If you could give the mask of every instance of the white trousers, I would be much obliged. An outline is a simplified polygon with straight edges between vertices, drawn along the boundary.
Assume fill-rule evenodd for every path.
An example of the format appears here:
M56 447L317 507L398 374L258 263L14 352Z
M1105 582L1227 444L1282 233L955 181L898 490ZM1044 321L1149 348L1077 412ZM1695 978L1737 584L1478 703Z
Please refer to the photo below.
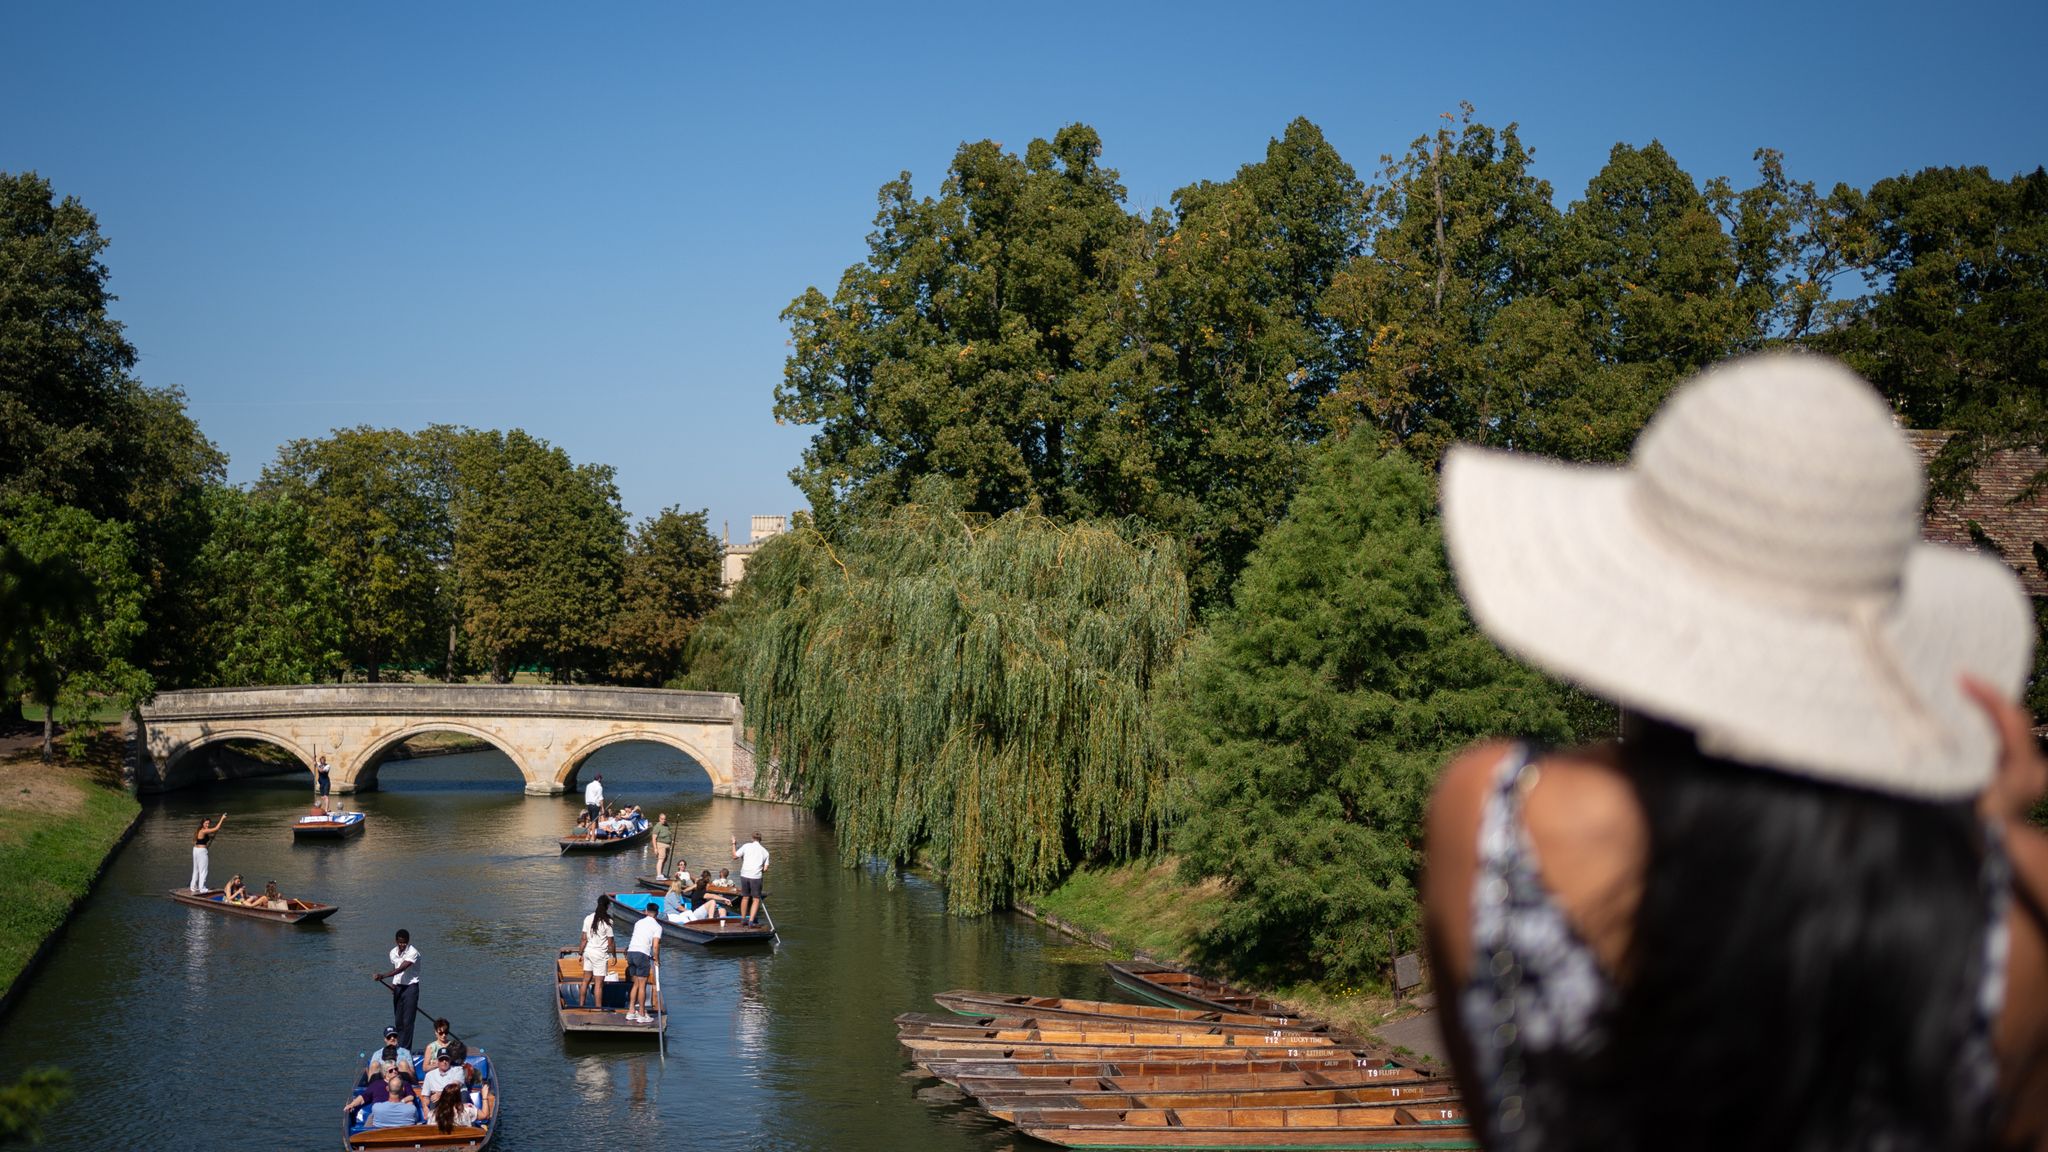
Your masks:
M191 878L189 885L190 890L196 893L206 890L209 861L209 853L206 846L195 844L193 848L193 862Z

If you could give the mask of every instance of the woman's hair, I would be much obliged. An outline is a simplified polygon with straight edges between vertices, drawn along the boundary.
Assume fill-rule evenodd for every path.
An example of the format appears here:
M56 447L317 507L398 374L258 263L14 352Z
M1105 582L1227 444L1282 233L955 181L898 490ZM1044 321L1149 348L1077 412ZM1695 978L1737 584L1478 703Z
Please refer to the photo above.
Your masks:
M1686 729L1631 716L1621 757L1644 816L1649 851L1604 1044L1582 1055L1528 1062L1524 1075L1525 1104L1538 1115L1546 1146L1587 1148L1730 1149L1959 1149L1987 1145L1996 1120L1963 1111L1966 1038L1982 1025L1979 996L1990 908L1982 886L1983 831L1971 803L1918 801L1834 785L1709 757Z
M450 1084L443 1088L434 1103L434 1122L441 1133L448 1133L454 1128L456 1113L463 1101L463 1089L460 1085Z
M591 930L593 934L597 931L599 926L607 922L611 898L609 894L600 894L597 898L592 917Z

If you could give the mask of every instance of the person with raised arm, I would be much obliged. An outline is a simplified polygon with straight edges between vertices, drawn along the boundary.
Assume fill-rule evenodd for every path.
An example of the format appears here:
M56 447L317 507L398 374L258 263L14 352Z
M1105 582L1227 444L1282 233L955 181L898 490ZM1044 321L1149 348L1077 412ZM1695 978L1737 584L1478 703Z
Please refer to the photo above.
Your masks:
M207 892L207 875L210 862L209 845L225 824L226 814L222 813L216 820L209 822L204 819L196 832L192 852L192 870L188 888L192 894L199 895Z

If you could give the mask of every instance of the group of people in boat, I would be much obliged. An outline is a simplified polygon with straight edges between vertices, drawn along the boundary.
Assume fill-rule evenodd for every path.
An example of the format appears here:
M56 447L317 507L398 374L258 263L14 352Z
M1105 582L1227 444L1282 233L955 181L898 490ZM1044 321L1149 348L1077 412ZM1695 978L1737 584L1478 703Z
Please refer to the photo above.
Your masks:
M439 1132L448 1133L459 1127L482 1126L493 1114L497 1102L477 1067L467 1062L467 1045L451 1031L448 1019L434 1020L435 1039L428 1044L416 1069L412 1055L401 1043L397 1027L387 1027L382 1041L360 1073L354 1093L343 1109L367 1128L389 1128L431 1123Z
M574 836L596 839L612 839L637 833L647 826L646 818L638 807L630 805L614 810L605 804L594 816L588 811L578 814Z
M235 873L221 892L221 899L225 902L254 907L260 907L275 911L289 911L291 907L290 901L280 893L275 880L267 881L261 893L251 893L247 888L241 874Z

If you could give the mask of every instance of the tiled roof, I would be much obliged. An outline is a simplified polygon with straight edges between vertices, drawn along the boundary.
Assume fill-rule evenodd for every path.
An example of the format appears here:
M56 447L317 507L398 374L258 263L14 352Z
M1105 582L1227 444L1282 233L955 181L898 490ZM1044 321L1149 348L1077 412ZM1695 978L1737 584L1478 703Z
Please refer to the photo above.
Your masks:
M1922 535L1930 541L1983 552L1988 541L2002 560L2017 572L2031 597L2048 597L2048 572L2042 560L2048 557L2048 490L2020 500L2029 482L2044 466L2044 457L2037 449L2002 450L1992 455L1971 475L1978 491L1959 499L1935 499L1929 507ZM1905 430L1907 436L1925 465L1932 462L1953 431Z

